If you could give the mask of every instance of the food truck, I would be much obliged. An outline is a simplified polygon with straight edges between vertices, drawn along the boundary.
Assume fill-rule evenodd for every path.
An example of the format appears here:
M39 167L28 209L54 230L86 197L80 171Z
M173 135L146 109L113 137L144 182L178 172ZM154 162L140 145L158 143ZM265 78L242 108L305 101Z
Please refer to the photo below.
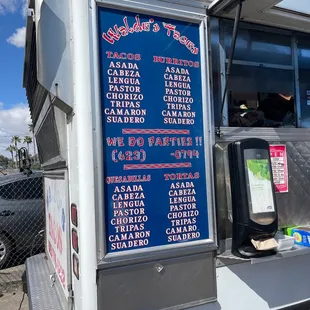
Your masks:
M30 257L26 263L27 292L31 309L93 310L98 309L154 310L165 309L223 310L310 309L309 235L310 206L310 8L308 0L214 0L102 0L76 1L30 0L27 22L23 84L27 93L41 163L44 170L45 202L45 253Z

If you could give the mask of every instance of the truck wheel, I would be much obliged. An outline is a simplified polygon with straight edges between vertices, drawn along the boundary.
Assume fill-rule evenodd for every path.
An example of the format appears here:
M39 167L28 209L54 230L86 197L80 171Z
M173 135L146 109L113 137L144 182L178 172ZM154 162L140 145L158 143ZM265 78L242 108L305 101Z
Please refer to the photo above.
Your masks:
M7 264L11 254L12 250L11 243L9 239L4 235L0 234L0 269L1 269Z

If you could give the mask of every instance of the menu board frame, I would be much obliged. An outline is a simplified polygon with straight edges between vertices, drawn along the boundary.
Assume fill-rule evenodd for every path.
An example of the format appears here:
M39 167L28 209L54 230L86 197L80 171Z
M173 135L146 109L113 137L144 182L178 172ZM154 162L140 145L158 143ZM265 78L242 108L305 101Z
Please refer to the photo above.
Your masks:
M133 12L137 14L149 15L154 16L154 18L158 17L196 24L199 30L200 48L201 82L203 126L204 151L205 177L206 184L208 223L209 238L189 242L161 245L147 248L133 249L120 252L108 253L106 235L107 231L106 222L106 215L104 211L105 206L103 202L97 204L101 210L96 210L99 217L99 234L98 243L102 253L99 259L108 261L121 260L130 256L135 257L147 256L147 254L152 254L170 251L172 252L180 250L193 252L193 248L197 251L205 250L203 251L210 251L214 250L216 246L215 233L215 207L213 158L212 145L214 128L213 127L209 78L209 71L208 44L207 17L190 14L181 16L172 11L165 14L161 12L154 12L154 9L145 9L145 7L141 9L124 8L124 6L114 5L106 5L101 2L96 11L99 15L99 9L113 9L120 10L124 15L124 12ZM92 52L98 57L94 64L100 66L99 42L98 27L94 47L98 47ZM104 173L103 168L105 163L98 163L99 179L98 185L104 187ZM101 111L101 92L100 81L98 83L98 102L97 111ZM101 134L97 136L98 146L100 145L99 139L101 141L101 147L105 142L105 137ZM98 157L98 161L103 160L104 154L99 154L103 150L98 148L97 151ZM98 188L99 197L104 198L104 192L103 188ZM103 126L102 122L97 115L96 120ZM97 19L96 26L99 27ZM99 81L101 77L97 74Z

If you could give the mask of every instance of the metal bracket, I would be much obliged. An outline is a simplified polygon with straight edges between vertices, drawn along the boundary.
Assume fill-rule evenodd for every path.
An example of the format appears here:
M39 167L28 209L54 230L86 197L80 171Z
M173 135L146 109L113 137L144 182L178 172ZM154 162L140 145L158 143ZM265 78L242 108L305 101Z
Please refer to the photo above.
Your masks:
M71 299L73 302L74 298L74 292L72 286L72 284L71 284L69 285L68 285L69 299Z
M31 173L32 175L31 166L31 161L29 156L28 151L25 147L23 147L18 150L18 156L20 172L21 172L27 175L28 177Z
M57 95L56 96L50 93L49 94L49 98L52 106L55 106L65 113L65 114L70 115L73 111L72 107L67 104L60 99L59 99ZM55 85L56 93L58 93L58 85L56 82Z
M163 265L158 263L158 264L155 265L155 268L158 273L162 273L164 270L164 266Z
M51 287L54 287L56 281L56 277L55 273L54 273L50 275Z
M30 18L31 16L34 23L35 21L35 14L34 9L32 9L28 8L28 15Z
M221 138L222 134L221 132L221 128L223 120L223 111L226 97L228 89L228 80L230 76L231 70L231 65L232 67L234 57L236 42L238 34L239 27L242 9L242 2L245 0L237 0L239 1L234 1L235 5L238 4L235 17L234 27L233 30L231 46L230 55L227 66L226 77L224 92L221 105L220 116L218 128L216 132L217 138Z

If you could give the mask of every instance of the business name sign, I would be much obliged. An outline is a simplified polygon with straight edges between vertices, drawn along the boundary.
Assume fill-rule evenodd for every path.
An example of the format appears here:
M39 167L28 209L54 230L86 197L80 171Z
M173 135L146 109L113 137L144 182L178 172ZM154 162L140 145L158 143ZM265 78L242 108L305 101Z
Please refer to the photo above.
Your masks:
M102 115L103 121L106 225L106 236L108 253L195 242L209 239L209 233L204 142L203 128L201 56L199 25L180 21L105 8L99 8L99 29Z

